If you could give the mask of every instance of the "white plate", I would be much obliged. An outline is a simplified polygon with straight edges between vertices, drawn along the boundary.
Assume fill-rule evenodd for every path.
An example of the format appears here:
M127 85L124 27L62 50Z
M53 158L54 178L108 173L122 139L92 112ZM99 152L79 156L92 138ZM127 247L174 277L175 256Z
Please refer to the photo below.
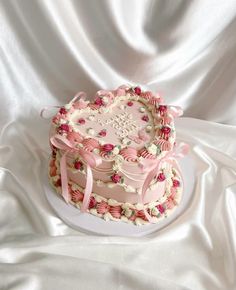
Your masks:
M188 207L193 194L193 192L195 181L195 168L193 160L188 156L180 160L179 163L184 179L184 189L181 201L178 207L168 217L163 219L156 224L150 224L138 226L124 222L106 221L100 218L87 213L81 213L79 209L70 204L66 204L60 195L56 193L49 183L48 176L45 174L44 181L44 187L47 200L59 217L68 225L77 230L91 234L97 234L101 235L139 237L155 232L165 227L178 218Z

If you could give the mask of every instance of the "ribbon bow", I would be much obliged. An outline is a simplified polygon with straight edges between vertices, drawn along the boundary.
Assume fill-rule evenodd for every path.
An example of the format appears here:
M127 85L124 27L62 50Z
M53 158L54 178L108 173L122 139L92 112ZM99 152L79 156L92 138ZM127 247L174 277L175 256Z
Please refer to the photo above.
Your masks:
M180 158L184 157L187 153L189 149L189 145L183 142L181 142L175 150L168 153L162 158L157 160L150 160L146 159L141 161L140 165L144 173L149 172L145 180L142 188L141 197L141 202L144 206L144 198L146 194L151 182L159 170L161 165L163 162L167 162L172 164L176 166L183 182L183 180L181 172L178 165L175 160L175 158ZM144 207L143 210L145 215L149 222L154 223L155 223L157 219L151 216Z
M66 202L69 202L68 179L67 175L66 158L67 154L71 152L78 152L78 153L86 165L86 175L87 175L83 201L81 208L81 212L86 212L89 204L90 197L92 190L93 180L93 176L91 168L94 168L98 166L102 163L102 158L97 155L91 152L87 151L80 147L76 147L75 144L71 142L63 136L57 134L50 138L51 144L57 148L61 150L65 151L61 158L60 163L60 168L62 188L62 195Z

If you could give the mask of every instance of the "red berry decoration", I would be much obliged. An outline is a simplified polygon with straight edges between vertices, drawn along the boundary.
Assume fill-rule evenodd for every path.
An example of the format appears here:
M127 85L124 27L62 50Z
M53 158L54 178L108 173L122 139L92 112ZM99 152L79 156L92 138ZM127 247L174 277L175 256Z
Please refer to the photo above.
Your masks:
M156 207L161 214L163 214L165 211L165 207L164 209L163 205L160 204L156 206Z
M163 127L160 129L162 137L166 140L168 139L171 132L171 128L169 127L163 126L165 127Z
M61 109L60 107L59 113L63 115L67 113L67 111L63 106Z
M80 161L75 161L74 164L74 168L78 170L82 170L83 166L83 163Z
M150 121L149 120L149 117L146 115L144 115L144 117L143 115L141 119L146 122Z
M107 152L107 153L112 151L114 149L114 145L112 144L106 144L102 146L102 151Z
M133 102L131 101L130 100L127 104L129 107L133 106Z
M179 180L174 179L173 182L173 187L179 187L180 185L180 184Z
M141 95L142 92L140 87L135 87L134 90L135 94L140 95Z
M79 120L78 118L78 122L80 125L84 125L85 123L85 119L84 118L80 118Z
M107 131L104 129L100 131L99 134L100 137L105 137L107 135Z
M103 104L102 98L98 97L98 99L97 97L94 103L99 106L102 106Z
M69 132L70 128L68 124L61 124L59 127L59 129L60 131Z
M119 183L121 180L121 176L117 174L113 174L111 177L112 181L115 183Z
M93 196L90 198L89 207L88 205L89 209L90 209L95 207L97 203L94 197Z
M164 173L159 173L157 177L157 181L162 182L167 178L165 176Z
M167 106L165 105L160 105L158 109L158 110L162 116L167 112Z

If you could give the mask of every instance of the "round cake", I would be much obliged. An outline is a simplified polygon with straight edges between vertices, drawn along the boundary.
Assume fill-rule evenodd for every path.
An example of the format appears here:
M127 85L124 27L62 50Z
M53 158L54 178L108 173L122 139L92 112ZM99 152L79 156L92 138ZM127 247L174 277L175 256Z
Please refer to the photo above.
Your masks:
M183 184L181 173L176 158L180 154L176 152L176 135L174 123L174 118L182 115L182 110L178 107L165 105L162 97L149 91L144 91L139 87L124 85L114 90L102 90L98 91L92 101L86 100L86 94L82 92L78 93L72 101L60 109L52 119L50 134L50 141L52 152L49 168L49 176L51 184L67 203L71 203L83 212L87 212L104 219L131 223L138 225L158 222L162 218L168 216L178 205L181 199Z

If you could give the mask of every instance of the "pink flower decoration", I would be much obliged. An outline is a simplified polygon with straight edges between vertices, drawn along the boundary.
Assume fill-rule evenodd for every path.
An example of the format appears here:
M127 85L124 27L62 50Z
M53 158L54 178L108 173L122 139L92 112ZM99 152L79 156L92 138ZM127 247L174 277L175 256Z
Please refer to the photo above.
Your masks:
M158 110L162 116L167 112L167 106L165 105L160 105L158 109Z
M111 206L109 211L113 217L119 219L121 216L122 209L121 206Z
M127 104L129 107L133 106L133 102L131 101L130 100Z
M179 180L174 179L173 182L173 187L179 187L180 185L180 184Z
M149 117L146 115L144 115L144 117L143 115L141 119L146 122L150 121L149 120Z
M81 191L77 190L73 191L75 190L71 190L70 192L71 198L72 201L76 203L76 202L84 200L83 199L84 195Z
M161 130L161 132L165 134L169 134L171 132L171 128L167 127L162 127Z
M84 125L86 121L85 120L84 118L80 118L79 120L78 118L78 123L82 125Z
M117 174L113 174L111 177L111 180L115 183L119 183L121 180L121 176Z
M91 195L89 204L88 208L90 209L95 207L97 203L94 197L92 196Z
M114 149L114 145L110 144L106 144L102 146L102 151L107 152L107 153L110 152Z
M157 177L157 181L162 182L167 178L165 176L164 173L159 173Z
M94 103L99 106L99 107L103 105L103 103L102 98L98 97L96 98Z
M107 133L106 129L104 129L100 131L99 134L100 137L104 137L108 134Z
M83 166L83 163L80 161L75 161L74 164L74 168L78 170L82 170Z
M63 106L61 109L60 107L59 113L63 115L67 113L67 111Z
M60 132L61 131L68 132L70 131L70 128L68 124L61 124L59 127Z
M165 211L165 207L164 209L163 205L160 204L155 207L159 210L159 211L162 215Z
M142 92L140 87L135 87L134 90L135 94L140 95L141 93Z
M97 204L96 209L97 207L97 212L100 214L104 214L108 212L110 208L110 207L105 201L101 201L101 202Z

